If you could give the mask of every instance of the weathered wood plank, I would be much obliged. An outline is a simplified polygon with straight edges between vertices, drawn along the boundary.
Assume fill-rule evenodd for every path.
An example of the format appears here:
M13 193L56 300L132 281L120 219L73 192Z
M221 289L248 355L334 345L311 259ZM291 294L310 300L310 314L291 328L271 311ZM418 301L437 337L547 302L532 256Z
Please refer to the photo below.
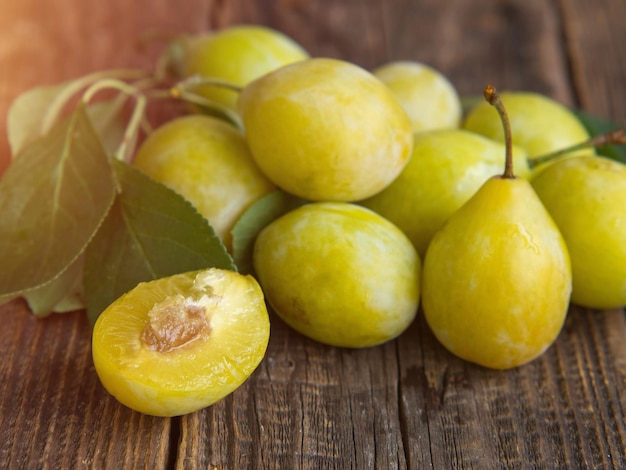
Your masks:
M180 468L206 468L211 465L228 468L406 468L402 437L402 424L398 415L398 378L396 345L392 342L380 347L361 350L352 350L322 346L293 332L274 316L271 341L266 358L249 382L232 395L210 409L182 418ZM185 436L196 435L190 446L185 446Z
M573 307L563 331L555 345L536 361L511 371L492 371L459 361L437 345L424 323L420 323L419 347L406 336L399 338L401 369L408 371L401 378L403 416L410 416L408 434L425 440L414 410L427 422L430 454L417 450L424 445L417 442L409 448L415 451L416 468L423 468L432 463L435 468L457 467L474 463L478 468L489 467L497 462L508 468L518 468L530 463L539 468L620 468L624 463L625 447L623 394L626 370L623 366L625 347L621 339L624 333L624 311L595 312Z
M247 423L225 437L218 431L228 419L229 407L251 408L250 401L235 405L243 395L230 397L225 403L181 421L188 434L200 428L205 438L196 441L205 446L185 453L189 465L191 454L205 457L194 463L201 468L207 463L227 466L261 463L270 468L298 466L302 468L354 468L373 463L383 453L398 460L384 463L391 468L451 468L535 465L539 468L584 468L589 465L619 465L624 452L622 390L624 366L617 366L624 352L618 341L592 360L584 355L587 348L601 348L599 332L613 327L617 335L625 334L621 310L599 317L575 308L558 343L541 359L513 371L493 372L462 362L442 349L422 321L395 342L396 357L388 354L391 344L365 352L338 351L314 344L287 330L275 333L264 365L246 386L247 401L262 391L273 400L253 404L257 414L237 414ZM559 8L546 2L484 1L442 6L440 2L349 2L323 13L311 3L297 2L300 17L308 18L293 35L303 43L318 34L312 53L346 58L366 67L401 58L421 60L445 71L463 94L478 94L489 81L503 88L536 90L571 105L579 102L570 84ZM381 375L349 374L337 367L338 354L342 361L365 361ZM334 20L339 16L359 23L360 41ZM289 364L287 386L268 372L278 364ZM349 396L365 392L351 382L351 377L360 384L369 379L367 400L360 402ZM330 358L319 375L311 358ZM390 360L383 364L370 358L382 355ZM328 415L342 414L342 421L329 421ZM281 19L267 8L268 21ZM613 398L605 402L594 397L595 393ZM295 374L306 363L307 376ZM383 20L365 13L379 10ZM277 349L276 340L290 345ZM264 421L259 410L272 417ZM370 32L381 27L378 35ZM320 404L320 392L326 405ZM580 391L593 390L591 395Z
M0 366L0 462L8 468L107 468L164 468L170 458L170 420L145 416L123 407L103 389L99 382L92 363L90 346L91 329L83 312L55 315L40 321L30 314L22 301L14 301L2 306L3 329L0 335L0 349L2 356Z
M626 3L604 0L599 2L588 0L577 0L575 1L561 1L568 48L573 83L579 96L579 102L584 109L603 117L612 118L626 125L626 88L623 83L626 72L626 29L625 25L626 11Z
M539 0L490 0L451 2L444 4L435 0L416 2L405 0L392 2L382 2L385 13L387 60L410 59L422 61L435 67L449 77L462 95L480 95L487 84L491 83L501 90L531 90L549 95L567 104L572 102L566 59L563 55L563 47L559 12L551 3Z
M99 384L89 355L89 327L81 312L36 321L21 300L0 306L3 325L0 334L0 463L10 468L410 468L626 468L626 321L623 310L596 312L574 307L556 344L535 362L511 371L489 371L454 358L437 343L421 316L400 339L376 348L355 351L323 346L294 333L274 316L268 355L251 379L233 394L207 410L172 420L146 417L120 406ZM446 74L464 95L479 94L489 81L500 88L536 90L604 116L623 119L626 114L626 17L623 2L582 0L554 2L531 0L437 2L433 0L258 1L244 0L186 2L174 5L166 0L130 2L119 0L89 4L75 0L42 2L9 0L5 3L0 21L3 40L0 54L0 127L11 99L30 86L57 82L100 68L151 65L159 47L139 49L138 37L144 30L193 31L240 22L268 24L292 36L314 54L348 59L369 69L391 59L417 59L431 64ZM0 172L9 155L4 133L0 137Z

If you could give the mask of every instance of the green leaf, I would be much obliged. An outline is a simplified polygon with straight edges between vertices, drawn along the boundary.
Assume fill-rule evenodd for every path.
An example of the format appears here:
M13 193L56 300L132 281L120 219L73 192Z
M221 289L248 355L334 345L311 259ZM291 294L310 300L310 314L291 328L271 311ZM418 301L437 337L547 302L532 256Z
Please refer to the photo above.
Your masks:
M212 267L237 270L232 259L209 224L188 201L172 190L146 176L138 170L124 162L113 160L114 167L121 190L105 221L86 251L84 286L88 318L93 324L101 312L117 298L140 283L183 272Z
M86 309L85 308L85 305L82 287L82 275L79 281L79 285L76 286L76 292L68 292L66 296L59 302L55 306L53 310L54 313L63 313Z
M48 133L51 128L59 121L69 103L73 101L78 93L97 82L112 79L129 79L134 80L146 78L145 72L140 70L125 69L115 70L99 71L58 84L32 88L19 95L13 102L7 114L7 134L13 158L17 156L28 144ZM122 98L111 99L105 107L111 105L115 106L124 104ZM96 103L87 107L96 109L94 116L99 113L98 108L102 106ZM95 124L96 129L100 131L101 125Z
M2 217L0 228L0 258L2 262L0 273L0 299L13 297L52 281L71 265L83 251L102 222L115 197L115 183L108 158L90 122L83 105L79 104L71 115L52 129L48 134L35 140L21 150L20 157L12 161L0 180L0 213Z
M601 135L617 129L626 129L626 125L613 122L609 120L597 117L581 110L573 110L576 115L585 127L591 136ZM599 154L626 164L626 145L608 145L610 146L597 147L597 153Z
M275 219L288 212L306 203L304 200L291 195L280 190L276 190L260 199L250 206L238 220L231 231L233 239L233 256L239 271L245 274L253 274L252 257L255 239L262 229Z
M87 110L92 123L108 155L113 155L117 150L122 142L126 128L126 120L123 112L125 106L129 99L128 95L120 93L114 98L109 100L91 103L87 104Z
M82 275L83 261L84 257L80 256L60 275L50 282L30 291L24 292L24 297L27 302L32 313L41 317L46 316L54 312L61 313L83 309L84 305L82 293Z
M26 91L17 97L12 104L7 114L7 134L12 154L15 157L28 144L43 135L45 131L44 126L48 116L48 112L56 98L62 94L72 82L72 81L50 86L36 87Z

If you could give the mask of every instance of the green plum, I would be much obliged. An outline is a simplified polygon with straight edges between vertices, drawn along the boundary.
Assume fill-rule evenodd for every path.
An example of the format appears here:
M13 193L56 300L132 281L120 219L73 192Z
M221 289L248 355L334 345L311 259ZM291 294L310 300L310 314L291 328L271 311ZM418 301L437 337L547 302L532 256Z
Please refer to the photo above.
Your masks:
M315 201L354 201L368 197L382 190L396 178L409 160L413 141L411 126L408 116L390 90L369 72L354 64L336 59L313 58L283 67L256 80L247 86L240 95L238 107L244 123L246 137L253 156L258 165L275 184L287 192L305 199Z
M256 239L253 258L256 275L270 305L285 322L299 332L317 341L334 346L359 348L381 344L398 336L411 324L417 312L420 292L420 259L411 243L401 231L386 219L367 209L354 204L341 202L335 203L319 202L307 204L289 212L266 226Z
M418 132L437 129L459 128L462 111L461 101L457 91L451 82L439 71L425 64L413 61L396 61L382 65L371 72L390 88L407 113L411 122L413 131Z
M243 135L235 128L216 118L198 114L179 117L167 122L150 134L140 147L134 160L134 166L149 176L174 190L186 198L210 223L227 248L231 249L231 238L230 229L249 205L275 189L274 185L270 182L255 164Z
M501 99L507 109L513 137L513 143L526 149L531 159L573 146L589 139L589 133L575 115L562 104L546 96L532 92L510 91L501 93ZM472 108L463 122L463 128L502 142L504 141L504 135L498 115L485 101ZM590 151L582 149L582 154Z
M218 79L242 87L259 77L282 66L308 58L308 52L291 38L274 29L257 25L236 25L209 33L186 37L177 42L182 46L182 53L175 66L182 77L189 77L197 75L210 79ZM196 91L204 97L217 102L234 110L238 93L227 88L212 86L200 86Z
M626 232L626 213L624 207L626 200L626 166L618 162L593 155L564 158L547 165L531 178L532 185L560 229L568 247L572 263L573 279L572 302L585 307L601 309L626 306L626 244L623 237Z

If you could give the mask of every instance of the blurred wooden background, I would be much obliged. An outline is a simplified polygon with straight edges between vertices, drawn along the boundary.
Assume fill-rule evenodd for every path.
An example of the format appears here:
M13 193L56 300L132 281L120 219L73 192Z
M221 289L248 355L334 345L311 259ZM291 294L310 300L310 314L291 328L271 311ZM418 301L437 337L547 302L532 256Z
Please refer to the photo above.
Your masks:
M90 330L82 311L35 320L21 299L0 306L0 469L56 468L385 468L626 468L626 324L623 310L597 312L573 307L559 340L543 357L526 366L506 372L489 371L457 360L439 346L421 318L399 339L379 347L357 351L326 347L298 336L273 316L272 337L267 357L249 382L214 407L182 418L158 419L134 413L120 405L101 388L90 359ZM79 0L3 0L0 22L0 128L5 129L7 108L18 94L34 86L55 83L104 68L152 67L163 43L140 44L145 32L197 32L236 23L261 23L283 31L315 55L343 58L368 68L396 59L415 59L429 64L446 74L464 96L479 94L488 82L502 89L535 90L603 117L626 123L626 2L619 0L459 0L451 3L432 0L278 0L274 1L230 0L153 0L90 2ZM5 132L0 133L0 172L11 159Z

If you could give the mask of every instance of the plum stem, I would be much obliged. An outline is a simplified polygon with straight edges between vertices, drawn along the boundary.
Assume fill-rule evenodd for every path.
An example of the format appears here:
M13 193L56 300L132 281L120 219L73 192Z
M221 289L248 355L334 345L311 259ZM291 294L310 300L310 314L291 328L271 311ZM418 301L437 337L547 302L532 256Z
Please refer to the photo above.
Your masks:
M136 103L125 130L122 140L115 153L115 157L124 161L128 161L130 157L130 150L136 140L137 135L143 119L145 115L146 103L146 98L137 87L117 79L107 78L99 81L95 83L85 91L82 98L83 102L87 103L100 91L104 89L113 89L135 98Z
M487 102L491 105L495 107L500 117L504 129L505 143L505 150L506 154L504 171L501 177L508 179L514 179L515 177L513 170L512 139L511 129L507 113L499 94L493 85L487 85L484 91L484 95Z
M218 102L214 101L185 88L185 87L174 86L168 91L171 98L182 100L199 107L208 114L212 114L225 119L233 125L239 130L243 130L243 124L238 114L234 111Z
M534 168L540 164L547 162L560 156L586 148L606 146L607 145L619 145L626 144L626 133L624 129L616 129L600 135L595 136L589 139L577 144L531 159L529 162L530 167Z
M177 89L194 89L203 86L209 86L227 89L234 92L239 93L244 89L240 86L228 81L213 77L207 77L199 75L193 75L181 81L177 85Z
M133 69L123 69L119 70L110 70L100 71L83 76L67 84L56 96L54 100L50 103L42 121L42 133L46 134L56 122L67 103L82 89L104 79L132 80L145 78L147 74L145 71Z

